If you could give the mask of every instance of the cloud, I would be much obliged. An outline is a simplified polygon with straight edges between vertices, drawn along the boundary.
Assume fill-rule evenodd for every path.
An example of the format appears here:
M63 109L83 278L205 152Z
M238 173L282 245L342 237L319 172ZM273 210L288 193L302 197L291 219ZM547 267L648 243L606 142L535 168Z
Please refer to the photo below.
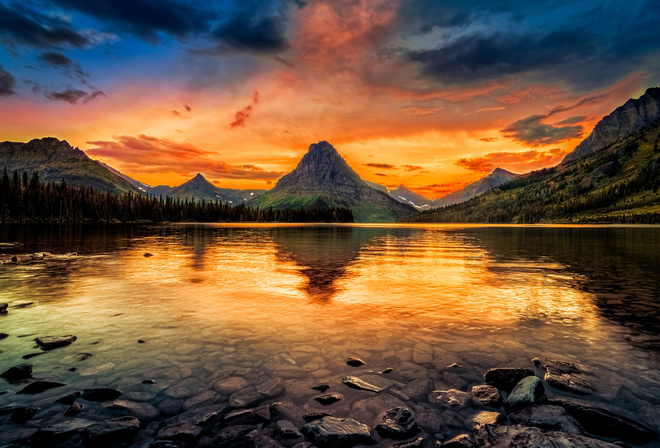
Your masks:
M395 165L379 163L368 163L364 165L366 166L375 168L386 169L396 169L396 167Z
M220 44L234 50L264 54L275 54L280 53L288 49L289 45L286 38L286 33L288 18L285 14L281 13L260 17L255 14L254 9L249 8L237 14L213 30L211 34Z
M187 104L184 104L183 106L186 111L189 112L191 111L191 107Z
M39 60L60 71L64 75L73 80L76 80L86 85L90 76L90 75L82 69L81 65L76 61L74 61L62 53L56 52L46 52L39 55Z
M14 95L15 78L7 71L0 64L0 96L7 96Z
M235 113L234 120L229 126L231 128L244 127L246 126L246 122L251 116L254 106L258 105L259 99L259 94L256 89L253 93L252 103L240 110Z
M386 177L391 177L390 175L382 173L373 173L377 176Z
M101 96L106 96L103 91L96 89L89 92L73 88L67 88L61 91L51 91L45 92L44 96L49 99L57 101L64 101L72 104L76 104L81 100L86 103Z
M423 170L423 167L419 166L411 165L403 165L402 168L406 171L408 172L415 171Z
M60 17L44 15L31 10L18 3L12 3L8 5L0 2L0 41L11 49L17 46L22 45L45 49L66 47L81 48L90 44L90 40L78 31ZM102 3L100 2L88 2L92 3Z
M488 143L495 142L499 140L499 138L495 137L482 137L484 138L480 138L480 141L486 142Z
M527 172L533 170L555 165L561 161L568 151L557 148L541 151L533 150L517 153L511 152L498 152L490 153L486 155L472 158L463 158L456 161L455 164L468 170L483 173L490 173L496 168L501 167L516 172Z
M565 119L557 123L559 125L572 125L583 122L587 117L585 116L574 116Z
M182 114L182 113L177 110L173 110L171 111L173 115L174 116L178 118L188 119L191 118Z
M86 143L94 146L85 151L90 155L113 159L127 171L147 173L164 173L175 172L187 175L192 175L198 172L205 172L209 177L217 178L263 180L276 180L284 173L269 171L251 164L233 165L216 159L218 153L199 148L191 144L181 143L166 139L141 134L137 136L114 136L114 141L91 141Z
M540 123L547 116L539 115L532 115L516 122L501 131L505 137L534 146L538 146L556 143L568 139L580 137L583 129L582 126L556 126Z
M403 109L403 112L413 115L417 115L421 116L432 115L438 113L441 109L442 108L416 107L408 107Z
M443 196L447 194L460 189L464 187L468 183L464 182L453 182L451 183L433 184L410 187L411 190L428 198L439 197Z

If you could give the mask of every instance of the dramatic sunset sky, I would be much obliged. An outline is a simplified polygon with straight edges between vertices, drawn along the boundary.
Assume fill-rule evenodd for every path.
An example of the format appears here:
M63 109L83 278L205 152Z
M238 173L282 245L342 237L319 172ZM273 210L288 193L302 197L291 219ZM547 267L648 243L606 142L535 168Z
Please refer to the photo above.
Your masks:
M652 86L660 86L660 9L656 1L530 0L272 0L200 1L156 0L0 0L0 140L24 141L47 136L61 138L143 183L177 185L199 172L223 188L269 188L283 174L293 169L310 144L324 139L332 143L363 178L392 187L402 183L429 197L441 196L500 167L519 173L557 164L608 112Z

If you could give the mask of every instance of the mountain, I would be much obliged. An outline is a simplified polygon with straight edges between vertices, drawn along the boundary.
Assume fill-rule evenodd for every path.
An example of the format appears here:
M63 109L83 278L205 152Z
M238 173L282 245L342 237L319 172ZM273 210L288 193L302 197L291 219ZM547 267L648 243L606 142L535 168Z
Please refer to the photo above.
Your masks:
M262 208L270 207L284 209L304 207L309 208L342 207L351 209L356 222L390 222L407 217L415 213L415 208L398 202L385 193L368 186L346 162L331 144L325 141L311 145L294 170L281 178L273 188L257 198L253 204Z
M497 167L492 173L474 182L468 184L460 190L455 191L433 201L430 207L436 208L459 203L464 202L495 188L519 176L519 175Z
M203 200L208 201L215 201L228 202L236 204L250 201L264 193L265 190L260 190L256 189L250 190L241 190L217 187L203 177L199 172L194 178L178 186L171 189L167 194L170 198L185 200L185 199L199 201Z
M431 208L431 205L434 201L427 198L409 189L403 185L399 185L398 187L389 191L389 195L396 200L402 203L410 205L414 207L418 210L427 210Z
M589 153L578 159L563 162L555 167L522 175L497 188L463 203L425 212L408 221L417 222L551 223L660 223L660 119L645 128L598 151Z
M620 140L634 133L660 119L660 88L648 88L643 96L637 99L631 99L598 122L589 136L584 140L570 153L565 156L563 162L568 162L600 150L611 144Z
M166 185L152 186L134 179L112 167L104 163L99 162L101 165L113 173L124 179L140 191L157 197L162 195L163 197L168 196L173 187Z
M5 141L0 144L0 171L6 167L9 173L15 171L31 173L38 170L40 181L45 182L58 182L64 179L70 185L78 186L83 185L102 191L109 191L113 193L138 192L138 190L126 180L105 168L102 164L89 158L83 151L55 138L49 137L40 139L34 139L27 143Z
M364 182L370 187L382 192L387 193L388 193L388 188L383 185L370 181L363 179L363 183Z

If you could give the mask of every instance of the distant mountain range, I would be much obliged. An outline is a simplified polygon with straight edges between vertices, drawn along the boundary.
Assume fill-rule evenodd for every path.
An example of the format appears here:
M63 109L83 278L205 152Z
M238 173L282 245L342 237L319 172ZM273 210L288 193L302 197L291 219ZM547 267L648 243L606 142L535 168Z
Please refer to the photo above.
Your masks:
M415 208L396 201L387 193L368 184L351 168L332 145L324 141L312 145L293 171L279 179L275 187L255 199L253 205L264 208L272 207L283 209L304 207L309 208L342 207L352 209L356 222L392 222L416 214Z

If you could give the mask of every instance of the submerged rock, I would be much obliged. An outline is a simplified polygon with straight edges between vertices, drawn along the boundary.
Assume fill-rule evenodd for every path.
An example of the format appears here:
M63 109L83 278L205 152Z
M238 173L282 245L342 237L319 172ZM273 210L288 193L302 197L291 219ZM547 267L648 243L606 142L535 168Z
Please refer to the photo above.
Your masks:
M110 409L122 410L141 419L153 419L159 416L160 413L158 409L152 405L146 402L138 402L120 399L116 399L106 407Z
M533 405L509 415L511 422L527 426L532 426L551 431L559 431L574 434L586 434L584 428L563 408L559 406L549 405Z
M30 437L30 446L34 448L42 448L49 447L69 441L74 437L82 434L83 430L95 422L79 419L70 420L40 429ZM70 445L74 445L72 442Z
M534 371L526 368L515 368L508 367L504 368L495 368L491 369L484 375L485 381L488 385L492 385L502 390L509 392L517 385L519 381L526 377L534 376Z
M403 439L411 437L419 431L419 429L414 419L412 414L408 408L393 408L386 411L382 418L380 423L375 428L378 433L383 437L398 439Z
M73 392L54 401L57 403L69 405L73 404L77 399L81 397L82 393L80 392Z
M321 384L311 387L311 389L317 390L321 392L326 392L331 386L327 384L323 383L325 384Z
M140 423L138 419L134 417L125 416L90 425L85 429L84 436L84 446L91 448L99 448L112 447L132 438L138 431Z
M22 364L17 366L12 367L0 374L0 377L4 378L10 383L15 383L23 381L32 378L33 366L32 364Z
M365 364L363 360L359 358L355 357L350 357L346 358L346 363L350 366L357 367L361 366Z
M347 386L354 389L369 391L377 393L385 389L372 384L371 384L357 377L351 376L346 376L341 379L341 382Z
M94 389L84 389L81 397L86 400L90 401L101 402L107 401L114 400L120 396L122 392L116 389L110 388L98 388Z
M570 392L583 395L587 395L596 392L597 388L590 381L593 377L593 373L583 366L564 361L551 360L544 357L537 357L532 360L536 366L545 371L544 380L553 387Z
M301 431L308 441L313 442L321 448L349 448L361 444L376 444L370 427L353 419L345 418L325 417L322 419L308 423L301 427Z
M327 394L319 396L314 398L314 400L322 404L323 405L329 405L339 401L343 399L343 395L336 393L334 394Z
M39 407L16 407L11 414L10 419L12 422L21 424L25 423L33 417L39 412Z
M474 399L480 403L485 406L497 408L501 406L503 402L502 396L499 391L495 386L489 385L477 385L472 388L471 392Z
M84 410L84 405L80 403L76 402L75 402L71 404L71 405L64 413L65 416L73 416L77 415Z
M507 398L505 402L505 407L510 410L513 411L519 410L527 406L547 402L547 399L545 395L545 389L540 379L535 376L529 376L524 378L516 385Z
M2 314L7 313L8 303L0 303L0 314Z
M536 448L622 448L618 445L589 437L573 434L569 434L555 431L545 432L538 428L515 425L511 426L493 426L487 425L479 428L475 436L475 441L477 446L485 448L509 448L513 447Z
M15 394L37 394L53 388L65 386L65 384L57 382L44 380L38 380L29 384Z
M429 401L432 403L443 404L452 407L464 406L469 403L471 396L467 393L459 390L453 389L447 390L438 390L434 391L429 394Z
M9 335L6 333L4 333L0 332L0 340L2 340L8 337Z
M271 420L270 405L265 405L252 409L241 409L228 413L224 418L225 422L230 425L243 425L248 424L255 425L265 423Z
M50 350L61 347L69 345L75 341L77 337L73 335L67 335L63 336L53 336L41 337L34 339L37 345L44 350Z
M639 444L647 443L657 438L658 434L653 430L642 424L631 419L608 410L578 400L566 398L558 398L551 401L550 404L561 406L585 428L589 432L596 435L615 438L627 442Z

